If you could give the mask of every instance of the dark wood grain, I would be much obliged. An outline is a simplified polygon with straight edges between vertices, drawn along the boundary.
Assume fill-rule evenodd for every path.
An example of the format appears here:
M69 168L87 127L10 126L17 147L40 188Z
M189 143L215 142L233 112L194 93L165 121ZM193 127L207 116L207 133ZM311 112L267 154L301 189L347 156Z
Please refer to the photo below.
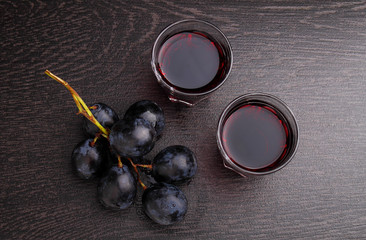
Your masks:
M2 0L0 4L1 31L0 88L0 155L0 239L237 239L366 239L366 19L366 1L150 1L18 1ZM181 186L189 201L189 211L184 221L179 224L166 227L152 223L143 213L141 206L141 190L133 207L120 212L104 210L95 197L97 181L90 182L79 180L71 170L70 155L74 146L84 138L80 129L80 120L71 97L61 85L44 75L46 68L69 82L81 95L87 103L106 102L122 115L129 105L140 99L150 99L157 102L165 111L167 122L163 137L148 156L150 158L167 145L180 144L188 146L196 153L199 163L198 174L190 184ZM286 168L274 174L263 177L245 179L223 167L215 139L217 121L222 110L235 97L250 92L264 92L278 96L288 104L298 119L300 130L300 145L296 156ZM186 108L170 103L156 82L150 67L150 54L152 45L159 32L167 25L182 18L196 18L214 22L228 37L233 47L234 63L229 80L207 100L192 108Z

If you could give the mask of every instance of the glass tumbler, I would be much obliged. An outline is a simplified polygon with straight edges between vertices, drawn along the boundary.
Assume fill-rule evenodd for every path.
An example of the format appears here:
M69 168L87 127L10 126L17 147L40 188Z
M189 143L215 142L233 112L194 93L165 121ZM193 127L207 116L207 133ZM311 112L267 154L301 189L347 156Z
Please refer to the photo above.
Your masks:
M220 117L217 130L217 142L220 153L223 159L224 166L238 173L243 176L258 175L263 175L275 172L281 169L289 163L294 156L298 147L299 137L298 125L294 115L287 105L283 101L276 97L268 94L260 93L253 93L240 96L234 100L225 108Z
M227 38L217 27L210 23L201 20L191 19L176 22L168 26L159 34L153 46L151 65L158 82L165 91L172 102L177 102L192 106L205 98L211 93L218 89L227 79L231 70L233 61L232 50Z

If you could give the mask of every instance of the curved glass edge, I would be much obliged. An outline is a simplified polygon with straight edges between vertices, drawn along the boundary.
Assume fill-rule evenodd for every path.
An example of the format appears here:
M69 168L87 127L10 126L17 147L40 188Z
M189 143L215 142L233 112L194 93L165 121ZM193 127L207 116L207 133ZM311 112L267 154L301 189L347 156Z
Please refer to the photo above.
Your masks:
M296 118L291 110L287 105L287 104L280 99L272 95L263 93L252 93L239 96L227 105L224 110L220 116L218 124L216 138L218 147L221 155L223 159L223 163L225 167L232 170L245 177L253 175L265 175L276 172L284 167L292 160L296 153L298 148L299 140L299 129ZM234 108L240 104L250 100L256 100L264 102L274 106L283 116L287 120L289 125L291 125L293 133L294 141L293 145L291 147L291 153L288 154L284 163L277 167L268 171L260 172L247 170L239 166L229 157L224 148L222 141L222 131L223 125L227 117ZM278 106L282 106L287 112L288 116L283 113L283 111L278 109ZM263 99L267 100L269 101L264 101ZM276 103L271 102L275 101ZM287 118L290 117L290 119Z
M184 19L179 21L172 23L162 30L154 42L151 54L152 58L151 59L151 66L154 73L157 79L159 84L163 87L170 97L181 100L184 102L189 102L189 104L193 105L201 100L202 97L211 93L221 87L225 83L229 76L231 72L233 64L233 54L231 45L225 34L217 27L213 24L206 21L195 19ZM218 85L211 89L207 91L198 93L189 93L175 89L165 82L162 78L159 72L156 67L156 58L155 56L160 47L159 42L164 38L164 34L169 30L174 27L178 25L186 23L191 23L196 23L203 24L208 26L215 30L225 41L225 48L227 46L230 63L229 69L225 77Z

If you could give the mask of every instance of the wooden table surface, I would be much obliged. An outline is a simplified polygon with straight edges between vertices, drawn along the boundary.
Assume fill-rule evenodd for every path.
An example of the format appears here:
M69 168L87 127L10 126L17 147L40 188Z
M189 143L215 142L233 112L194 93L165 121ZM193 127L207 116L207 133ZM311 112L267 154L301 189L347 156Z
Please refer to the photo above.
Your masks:
M366 237L366 1L209 1L33 1L1 0L0 5L1 30L0 89L0 154L0 239L361 239ZM65 88L44 74L46 68L66 80L76 89L88 104L103 102L109 104L121 115L134 102L144 99L154 100L165 110L166 127L163 135L147 158L151 159L164 147L175 144L186 145L196 153L199 166L197 175L190 184L181 186L189 201L189 209L184 221L173 226L161 226L150 221L142 211L140 189L135 203L128 209L116 212L103 209L96 196L97 181L83 181L73 173L70 160L71 151L76 144L85 138L80 128L81 121L71 96ZM223 166L216 143L216 127L220 113L229 102L241 94L263 92L275 95L285 101L296 115L300 130L300 143L296 156L284 169L271 175L254 178L243 178ZM159 33L168 24L186 18L195 18L212 22L226 34L232 46L234 57L233 69L228 81L208 99L191 108L183 107L170 103L157 83L150 66L152 44Z

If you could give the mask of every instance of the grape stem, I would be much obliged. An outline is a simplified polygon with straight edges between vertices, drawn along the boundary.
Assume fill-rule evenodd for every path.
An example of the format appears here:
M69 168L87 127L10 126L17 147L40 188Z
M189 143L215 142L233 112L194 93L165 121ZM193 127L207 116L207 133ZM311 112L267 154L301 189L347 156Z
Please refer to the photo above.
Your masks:
M129 160L137 175L137 179L141 186L142 186L143 190L146 190L147 186L146 188L145 184L141 181L139 172L137 168L137 164L134 163L131 158L126 158Z
M90 109L95 109L98 107L94 106L88 107L83 100L79 95L68 83L52 73L48 70L46 70L45 73L46 74L53 79L65 86L70 92L74 100L79 111L77 114L81 114L89 120L98 127L101 131L102 132L97 133L94 139L90 144L93 147L100 136L102 136L108 139L109 141L109 138L110 130L105 128L96 120L94 116L91 112ZM152 169L152 165L135 164L132 160L131 158L128 158L137 175L137 177L138 181L144 190L147 188L143 182L141 181L139 172L137 168L138 167L142 167ZM123 167L122 160L121 162L121 158L118 154L118 167L121 168Z
M118 168L122 168L123 166L121 159L121 156L119 155L117 155L118 161Z
M79 111L77 114L81 114L89 120L99 128L102 132L102 136L108 138L109 132L109 130L103 127L95 118L83 100L79 95L68 83L57 76L53 74L48 70L46 70L45 73L46 74L53 79L65 86L70 92L74 100Z
M152 165L151 164L147 165L143 164L134 164L138 167L146 168L151 169L152 169Z
M100 137L102 134L103 133L99 132L95 135L95 139L94 137L93 141L91 141L89 145L92 147L94 147L96 143L96 142Z

